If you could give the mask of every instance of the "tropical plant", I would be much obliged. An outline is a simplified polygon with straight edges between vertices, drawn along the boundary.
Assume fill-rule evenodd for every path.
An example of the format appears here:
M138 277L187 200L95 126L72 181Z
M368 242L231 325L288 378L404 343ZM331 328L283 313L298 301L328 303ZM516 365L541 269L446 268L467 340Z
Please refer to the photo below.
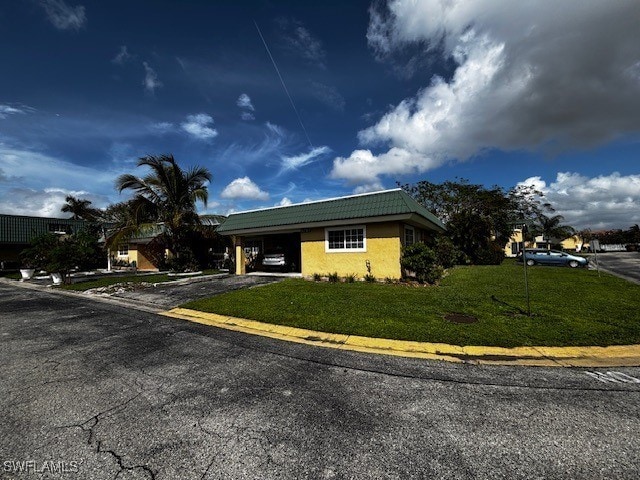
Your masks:
M534 233L538 235L542 235L543 239L547 244L547 248L551 250L551 239L558 239L562 240L575 234L576 230L572 227L567 225L561 225L565 218L561 215L556 215L549 217L541 213L537 217L537 221L533 228Z
M95 221L99 215L99 211L91 207L91 201L74 197L75 196L69 195L65 198L66 203L62 206L61 211L65 213L72 213L72 219L80 219L88 221Z
M164 155L156 156L150 155L138 159L138 167L147 167L152 171L144 177L137 177L131 174L123 174L116 180L116 187L119 192L130 190L135 193L134 198L126 204L128 211L121 219L122 230L115 229L121 234L116 234L110 241L110 245L144 228L155 227L158 222L163 225L166 246L174 257L187 256L194 256L189 240L190 233L201 224L196 208L196 202L201 201L206 207L208 196L207 183L212 179L211 174L205 167L195 166L185 171L179 166L172 155Z
M32 239L29 247L21 251L20 256L21 263L24 267L39 270L45 269L47 264L49 261L49 254L57 245L59 241L58 236L52 233L46 233Z

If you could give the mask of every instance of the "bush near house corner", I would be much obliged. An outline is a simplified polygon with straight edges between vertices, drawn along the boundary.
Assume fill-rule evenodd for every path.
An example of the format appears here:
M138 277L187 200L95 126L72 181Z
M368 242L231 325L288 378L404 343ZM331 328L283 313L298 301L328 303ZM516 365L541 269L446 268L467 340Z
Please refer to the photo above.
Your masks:
M430 247L423 243L415 243L415 244L404 247L401 265L404 270L410 272L418 282L425 283L434 284L440 280L444 272L444 268L438 261L438 257L435 251Z

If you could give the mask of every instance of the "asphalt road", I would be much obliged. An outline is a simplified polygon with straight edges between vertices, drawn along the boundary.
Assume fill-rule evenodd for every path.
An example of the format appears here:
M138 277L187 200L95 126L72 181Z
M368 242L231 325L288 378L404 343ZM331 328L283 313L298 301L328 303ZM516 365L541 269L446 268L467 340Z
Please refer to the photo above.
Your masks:
M607 253L598 254L597 258L599 266L611 273L616 274L636 283L640 283L640 252L605 252ZM594 256L590 256L590 262L593 266L595 264L595 260Z
M640 467L640 368L599 370L479 366L433 362L310 347L221 330L78 297L69 297L0 284L0 478L162 479L437 478L620 478L637 479ZM51 469L66 470L49 475Z

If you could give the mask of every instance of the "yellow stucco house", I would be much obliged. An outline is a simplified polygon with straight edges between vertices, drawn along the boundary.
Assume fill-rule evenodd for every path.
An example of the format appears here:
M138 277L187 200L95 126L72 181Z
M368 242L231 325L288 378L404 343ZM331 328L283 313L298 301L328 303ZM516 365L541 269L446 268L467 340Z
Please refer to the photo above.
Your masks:
M170 252L165 246L165 242L161 239L165 231L163 224L159 223L145 228L119 243L111 246L108 253L108 270L122 266L134 267L138 270L143 271L158 271L160 266L165 260L171 256ZM200 221L202 226L209 228L213 230L217 229L226 217L222 215L200 215Z
M276 250L284 253L290 261L291 269L305 277L320 274L336 273L342 277L353 274L362 279L369 272L377 278L402 278L400 260L403 245L407 245L423 240L429 236L445 230L443 223L400 188L378 192L348 196L318 201L230 214L217 230L219 234L232 236L235 248L236 264L236 273L241 275L247 273L247 257L254 258L265 252Z

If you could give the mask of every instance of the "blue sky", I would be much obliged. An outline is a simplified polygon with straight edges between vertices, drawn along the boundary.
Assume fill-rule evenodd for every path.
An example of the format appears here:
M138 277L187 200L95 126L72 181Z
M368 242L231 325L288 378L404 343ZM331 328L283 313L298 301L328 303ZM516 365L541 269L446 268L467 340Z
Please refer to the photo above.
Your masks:
M0 212L56 217L67 193L90 199L98 207L127 198L113 190L114 179L123 172L143 173L134 167L139 156L172 152L183 166L203 165L213 172L208 213L222 213L377 190L424 179L436 182L463 177L475 183L511 187L521 182L536 184L574 227L627 227L640 221L640 29L640 5L637 1L601 2L530 0L520 2L358 1L297 2L28 0L0 5L0 32L7 41L0 53ZM286 85L285 90L256 28L257 23Z

